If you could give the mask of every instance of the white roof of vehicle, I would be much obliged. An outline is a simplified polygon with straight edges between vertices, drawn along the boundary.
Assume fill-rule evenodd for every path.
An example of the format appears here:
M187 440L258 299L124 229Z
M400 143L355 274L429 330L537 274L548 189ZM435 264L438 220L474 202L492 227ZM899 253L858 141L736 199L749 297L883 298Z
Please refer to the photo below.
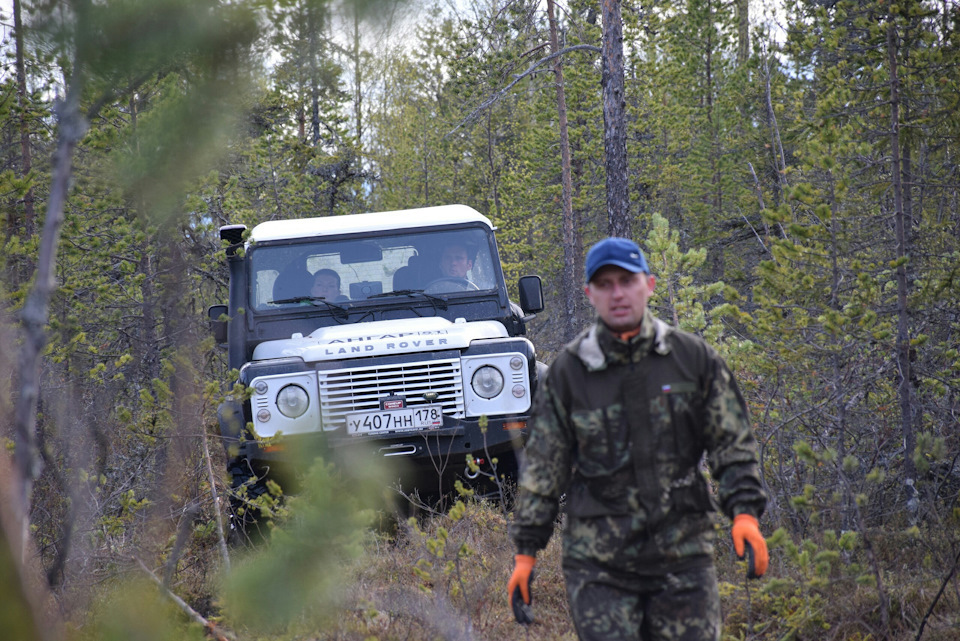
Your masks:
M463 205L448 205L442 206L395 211L287 220L270 221L262 223L254 227L249 238L249 242L260 242L352 233L414 228L475 222L480 222L493 230L493 226L489 219L470 207Z

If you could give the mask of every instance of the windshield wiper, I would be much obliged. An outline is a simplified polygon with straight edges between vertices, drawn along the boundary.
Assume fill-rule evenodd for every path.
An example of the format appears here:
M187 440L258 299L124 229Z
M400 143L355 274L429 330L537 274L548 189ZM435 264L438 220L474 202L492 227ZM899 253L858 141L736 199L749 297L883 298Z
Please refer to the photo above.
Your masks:
M420 297L426 298L437 307L445 312L448 308L446 299L425 293L423 290L413 289L402 289L389 292L385 292L372 295L367 297L368 299L377 298L382 298L392 296L406 296L411 298Z
M324 297L306 296L299 296L290 298L280 299L271 301L267 304L291 304L308 302L312 304L321 303L325 305L329 309L334 311L335 315L339 315L345 318L348 316L348 310L342 306L328 301Z

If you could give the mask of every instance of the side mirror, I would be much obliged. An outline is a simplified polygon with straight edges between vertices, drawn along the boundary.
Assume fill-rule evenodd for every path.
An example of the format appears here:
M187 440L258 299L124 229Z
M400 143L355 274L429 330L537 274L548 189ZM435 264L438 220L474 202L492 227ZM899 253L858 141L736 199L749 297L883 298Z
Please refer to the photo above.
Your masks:
M533 314L542 311L544 308L542 286L540 277L536 275L528 275L520 278L518 284L520 303L521 309L527 314Z
M221 319L228 314L228 306L221 304L213 305L208 308L208 317L210 320L212 334L218 344L226 344L228 340L228 321Z

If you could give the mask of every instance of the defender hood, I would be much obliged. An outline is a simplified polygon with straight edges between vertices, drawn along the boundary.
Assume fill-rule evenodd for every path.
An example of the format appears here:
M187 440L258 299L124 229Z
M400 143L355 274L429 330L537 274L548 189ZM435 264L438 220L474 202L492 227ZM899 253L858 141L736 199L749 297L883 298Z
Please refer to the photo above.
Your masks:
M402 354L467 348L473 340L482 339L507 338L508 333L504 325L497 321L466 322L459 319L455 322L439 317L400 319L319 328L307 336L295 335L290 338L263 342L256 347L253 354L253 360L259 360L289 357L300 357L306 362L312 362L369 356Z

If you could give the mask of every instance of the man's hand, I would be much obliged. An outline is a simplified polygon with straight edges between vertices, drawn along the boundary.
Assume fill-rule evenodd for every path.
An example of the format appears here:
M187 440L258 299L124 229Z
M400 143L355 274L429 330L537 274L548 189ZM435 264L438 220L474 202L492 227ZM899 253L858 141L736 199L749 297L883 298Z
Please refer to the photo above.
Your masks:
M533 580L533 568L536 562L535 557L518 553L515 557L515 567L508 584L508 595L517 622L523 624L529 624L533 622L532 610L531 606L532 600L530 587Z
M731 534L735 551L739 559L743 560L745 553L748 557L748 578L758 578L766 572L769 558L765 538L760 534L758 520L750 514L742 513L735 516Z

